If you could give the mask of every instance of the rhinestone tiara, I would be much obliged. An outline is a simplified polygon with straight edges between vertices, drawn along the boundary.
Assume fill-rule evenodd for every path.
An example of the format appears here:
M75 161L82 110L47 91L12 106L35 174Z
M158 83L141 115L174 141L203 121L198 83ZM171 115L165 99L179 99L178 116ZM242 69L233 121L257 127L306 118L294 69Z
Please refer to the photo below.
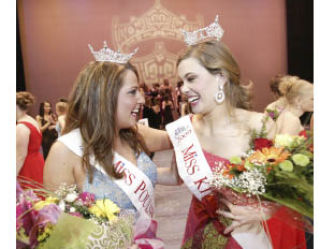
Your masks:
M215 21L208 26L204 28L197 30L189 32L182 29L181 31L183 32L184 36L184 40L187 45L194 45L208 39L213 39L219 42L225 32L219 24L219 15L216 15L215 20Z
M89 43L88 46L96 61L111 62L122 64L123 64L127 63L138 50L138 48L135 49L132 53L128 54L123 54L118 50L117 52L112 50L113 49L108 48L107 43L105 40L103 48L98 51L94 51L93 47L92 47Z

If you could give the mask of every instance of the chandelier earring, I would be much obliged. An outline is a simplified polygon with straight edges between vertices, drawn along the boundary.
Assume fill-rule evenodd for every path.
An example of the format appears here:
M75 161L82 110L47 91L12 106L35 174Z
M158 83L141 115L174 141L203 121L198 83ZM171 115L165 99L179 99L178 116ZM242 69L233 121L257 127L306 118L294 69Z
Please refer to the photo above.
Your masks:
M219 104L221 104L225 99L225 94L223 90L223 85L219 85L219 89L215 96L215 101Z

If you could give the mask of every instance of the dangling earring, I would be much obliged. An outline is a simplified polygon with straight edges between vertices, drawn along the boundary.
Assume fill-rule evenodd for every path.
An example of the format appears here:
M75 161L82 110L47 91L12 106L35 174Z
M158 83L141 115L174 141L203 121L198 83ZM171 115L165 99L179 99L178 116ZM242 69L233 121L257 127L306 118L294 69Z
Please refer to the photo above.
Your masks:
M215 96L215 101L219 104L220 104L224 101L225 97L225 95L223 89L223 85L219 85L219 89Z

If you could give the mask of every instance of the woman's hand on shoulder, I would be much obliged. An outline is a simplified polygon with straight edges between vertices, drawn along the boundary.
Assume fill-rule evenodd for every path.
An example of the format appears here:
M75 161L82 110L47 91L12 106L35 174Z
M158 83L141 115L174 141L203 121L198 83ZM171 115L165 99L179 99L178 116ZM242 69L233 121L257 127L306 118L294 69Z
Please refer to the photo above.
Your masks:
M73 167L77 164L81 163L81 159L72 152L61 142L57 141L51 146L49 153L45 162L44 173L44 186L48 189L53 191L57 190L62 183L66 183L68 185L76 184L76 183L73 171Z

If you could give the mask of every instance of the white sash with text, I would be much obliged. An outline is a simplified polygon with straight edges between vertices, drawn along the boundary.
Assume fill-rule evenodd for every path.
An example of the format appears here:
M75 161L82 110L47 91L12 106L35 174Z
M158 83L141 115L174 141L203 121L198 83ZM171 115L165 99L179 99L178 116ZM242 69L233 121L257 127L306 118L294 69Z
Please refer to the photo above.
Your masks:
M212 172L203 153L201 146L195 133L190 120L190 116L188 115L182 117L175 121L167 125L166 124L166 129L173 144L174 148L179 175L190 190L200 201L205 196L211 192L211 182Z

